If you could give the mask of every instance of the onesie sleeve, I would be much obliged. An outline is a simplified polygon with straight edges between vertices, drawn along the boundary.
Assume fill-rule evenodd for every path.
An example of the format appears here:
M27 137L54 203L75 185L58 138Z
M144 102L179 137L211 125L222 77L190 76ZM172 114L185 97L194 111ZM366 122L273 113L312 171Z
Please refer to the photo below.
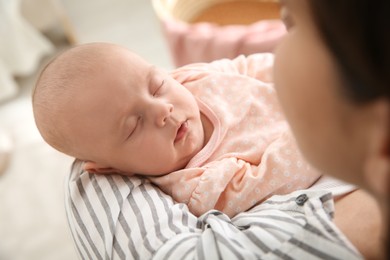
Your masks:
M272 68L274 60L274 55L270 53L260 53L258 54L254 54L247 56L241 55L232 60L228 59L223 59L208 63L196 63L184 66L173 71L171 75L182 84L197 80L212 73L227 73L233 75L241 75L253 78L266 83L269 83L273 81L272 76Z
M276 140L267 147L261 159L261 163L253 163L234 157L228 157L208 163L204 166L180 170L161 177L154 177L149 179L161 188L166 193L171 195L175 201L182 203L186 203L191 212L197 216L200 216L206 212L213 209L219 210L231 217L233 217L240 212L246 211L274 194L287 194L296 190L305 188L311 185L320 177L320 173L312 169L308 164L302 163L297 166L290 163L280 161L280 151L285 147L284 143L289 140L281 138ZM275 168L275 161L277 161L278 168Z

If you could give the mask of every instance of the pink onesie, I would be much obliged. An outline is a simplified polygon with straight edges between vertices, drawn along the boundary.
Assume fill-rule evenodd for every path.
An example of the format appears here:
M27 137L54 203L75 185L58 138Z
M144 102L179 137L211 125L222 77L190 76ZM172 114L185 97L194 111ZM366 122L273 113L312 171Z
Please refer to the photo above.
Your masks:
M220 210L232 217L240 212L245 211L274 194L285 194L300 189L307 188L319 178L320 174L309 166L300 154L280 108L272 82L272 76L273 54L256 54L248 57L240 56L233 60L219 60L208 64L203 63L193 64L179 68L172 72L172 76L192 92L197 98L201 113L208 117L214 126L214 130L208 143L188 164L184 169L159 177L148 178L178 202L186 203L191 211L198 216L212 209Z

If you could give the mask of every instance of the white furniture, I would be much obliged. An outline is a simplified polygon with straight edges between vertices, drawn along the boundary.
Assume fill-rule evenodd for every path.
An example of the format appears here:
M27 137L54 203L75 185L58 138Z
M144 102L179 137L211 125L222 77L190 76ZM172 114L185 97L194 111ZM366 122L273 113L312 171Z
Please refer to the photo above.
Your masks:
M18 88L14 78L16 76L25 76L30 75L36 70L40 60L45 55L51 53L54 49L53 45L35 28L25 20L20 11L21 0L0 0L0 85L0 102L11 97L17 93Z

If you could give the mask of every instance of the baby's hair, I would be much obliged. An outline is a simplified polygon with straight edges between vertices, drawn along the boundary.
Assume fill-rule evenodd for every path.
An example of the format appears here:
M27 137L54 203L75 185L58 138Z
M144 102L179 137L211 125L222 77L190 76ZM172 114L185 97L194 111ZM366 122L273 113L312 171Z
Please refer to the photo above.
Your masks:
M72 137L65 131L71 122L63 119L67 109L73 106L72 99L82 87L83 80L88 79L94 70L99 59L104 56L103 52L105 48L114 45L102 43L93 43L91 44L86 44L74 47L61 53L49 62L41 71L35 85L32 95L32 102L34 115L37 127L42 136L47 143L56 149L66 154L77 157L74 150L74 145L72 145Z
M68 154L66 140L60 126L59 127L60 122L57 122L61 108L60 104L63 102L59 99L63 100L69 91L66 88L69 82L62 74L61 77L58 73L63 74L59 70L65 70L68 65L56 64L62 61L57 59L63 54L60 55L51 60L41 71L33 90L32 97L32 102L34 115L37 127L45 141L58 150Z

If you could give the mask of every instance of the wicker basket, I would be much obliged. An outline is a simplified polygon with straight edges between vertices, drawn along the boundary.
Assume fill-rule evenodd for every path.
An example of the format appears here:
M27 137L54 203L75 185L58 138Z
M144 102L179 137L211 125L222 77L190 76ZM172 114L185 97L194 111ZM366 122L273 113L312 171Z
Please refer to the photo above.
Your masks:
M196 23L190 22L202 12L213 5L228 2L241 2L238 0L153 0L153 7L160 21L172 55L173 61L176 66L181 66L189 63L198 62L207 62L222 58L234 58L241 54L247 55L260 52L272 52L277 43L285 33L285 27L279 19L265 20L261 20L248 24L237 24L221 25L211 22L198 22ZM251 0L254 2L276 2L276 0Z

